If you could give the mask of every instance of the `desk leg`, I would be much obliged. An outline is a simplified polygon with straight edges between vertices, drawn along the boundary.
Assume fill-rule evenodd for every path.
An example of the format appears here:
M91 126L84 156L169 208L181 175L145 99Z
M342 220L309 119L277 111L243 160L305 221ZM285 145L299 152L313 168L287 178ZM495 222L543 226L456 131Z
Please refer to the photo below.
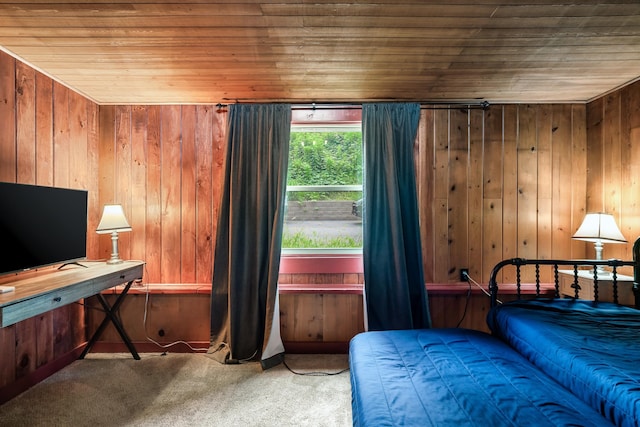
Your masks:
M102 294L96 294L97 298L105 310L105 317L86 346L79 358L83 359L93 346L110 322L114 325L120 336L136 361L141 359L118 318L115 314L129 290L133 282L131 280L125 287L116 300L112 307L110 306L103 296Z

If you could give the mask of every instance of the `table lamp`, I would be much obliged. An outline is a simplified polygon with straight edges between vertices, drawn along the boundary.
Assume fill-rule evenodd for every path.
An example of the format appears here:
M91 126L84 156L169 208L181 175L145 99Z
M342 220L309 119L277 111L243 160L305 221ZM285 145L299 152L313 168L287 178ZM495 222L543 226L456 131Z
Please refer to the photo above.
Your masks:
M105 205L101 219L96 231L99 234L104 234L111 233L112 247L112 252L110 260L107 261L107 264L118 264L124 262L119 258L118 249L118 232L127 232L132 230L125 216L121 205Z
M602 260L603 247L603 243L626 243L627 241L617 226L613 216L605 213L588 213L585 217L581 225L573 236L574 239L593 242L595 247L596 260ZM596 270L598 276L608 274L600 264Z

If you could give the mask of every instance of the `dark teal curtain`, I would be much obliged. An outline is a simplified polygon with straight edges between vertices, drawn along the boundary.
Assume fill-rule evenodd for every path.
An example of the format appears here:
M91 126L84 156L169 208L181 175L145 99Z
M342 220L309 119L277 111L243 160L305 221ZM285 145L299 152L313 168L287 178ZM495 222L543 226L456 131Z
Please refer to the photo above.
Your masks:
M218 223L211 300L211 347L209 352L215 359L228 363L237 363L245 360L260 359L265 369L281 362L284 350L280 336L277 284L279 271L291 119L291 105L275 104L264 105L258 104L246 105L236 104L229 107L227 150L224 185Z
M420 106L416 104L363 104L362 122L365 163L363 232L363 253L366 307L368 330L379 330L429 328L431 324L423 272L413 148L420 115Z

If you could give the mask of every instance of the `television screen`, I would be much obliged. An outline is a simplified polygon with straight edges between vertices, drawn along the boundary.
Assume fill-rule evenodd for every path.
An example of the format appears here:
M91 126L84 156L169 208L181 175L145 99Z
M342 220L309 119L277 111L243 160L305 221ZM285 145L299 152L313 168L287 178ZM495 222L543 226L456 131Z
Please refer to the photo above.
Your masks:
M84 190L79 190L0 182L0 244L4 252L0 259L0 274L31 269L37 267L59 263L77 261L86 257L87 219L87 209L88 193Z

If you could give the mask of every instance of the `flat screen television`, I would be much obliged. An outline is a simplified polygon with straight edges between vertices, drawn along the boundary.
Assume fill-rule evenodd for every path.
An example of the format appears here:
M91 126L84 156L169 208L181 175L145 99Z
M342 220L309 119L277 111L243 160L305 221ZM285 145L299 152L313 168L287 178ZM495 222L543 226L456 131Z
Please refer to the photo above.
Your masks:
M3 255L0 256L0 274L27 270L49 265L68 262L76 262L86 258L87 220L88 192L83 190L0 182L0 243Z

